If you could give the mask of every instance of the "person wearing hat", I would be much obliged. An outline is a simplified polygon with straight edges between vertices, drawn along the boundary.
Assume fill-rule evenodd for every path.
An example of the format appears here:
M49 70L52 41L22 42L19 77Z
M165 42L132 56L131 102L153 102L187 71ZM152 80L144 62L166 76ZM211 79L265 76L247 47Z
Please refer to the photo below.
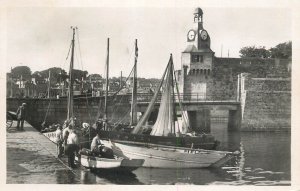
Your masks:
M17 130L19 130L23 131L24 129L24 122L26 114L26 103L22 103L21 107L20 105L16 113L17 119ZM20 124L21 122L21 126L20 128Z
M62 156L62 147L63 141L62 128L60 124L58 124L56 125L57 129L55 133L56 138L57 150L57 156L58 158Z

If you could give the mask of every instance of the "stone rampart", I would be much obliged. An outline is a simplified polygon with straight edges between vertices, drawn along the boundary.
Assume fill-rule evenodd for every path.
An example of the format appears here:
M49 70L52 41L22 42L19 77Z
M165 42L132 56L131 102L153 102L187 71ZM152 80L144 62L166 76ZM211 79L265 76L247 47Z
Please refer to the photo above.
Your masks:
M244 100L244 109L241 130L246 131L263 131L286 130L290 130L291 126L291 79L267 78L253 78L249 77L245 77L245 88L242 100Z
M58 123L62 124L66 120L67 114L67 98L53 99L48 99L26 98L22 99L14 98L7 98L7 111L16 111L19 105L23 103L27 103L27 116L26 120L32 125L38 129L40 128L42 123L45 121L48 125L54 123ZM81 122L94 123L99 116L103 116L104 106L104 97L91 97L89 98L80 98L74 99L74 116ZM120 122L124 123L128 123L130 116L129 118L130 105L128 101L120 100L122 99L126 99L127 96L108 101L108 117L111 123L115 123Z

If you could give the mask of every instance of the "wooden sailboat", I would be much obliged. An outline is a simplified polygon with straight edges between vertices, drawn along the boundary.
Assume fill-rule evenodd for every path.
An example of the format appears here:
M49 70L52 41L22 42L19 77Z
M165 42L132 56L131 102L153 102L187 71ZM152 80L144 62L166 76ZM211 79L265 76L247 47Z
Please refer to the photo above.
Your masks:
M183 133L187 134L189 130L189 124L188 119L184 112L181 113L182 121L186 123L182 126L183 130L180 131L181 136L178 136L178 127L175 131L175 124L173 120L173 124L172 131L168 132L171 134L165 132L162 134L158 132L149 134L142 132L154 106L154 103L156 99L150 103L145 113L142 118L138 123L137 116L137 111L136 107L137 103L137 65L138 53L137 40L135 40L135 56L133 69L132 92L131 111L130 128L124 128L118 131L114 130L105 129L101 130L100 135L102 139L119 140L135 141L136 142L158 144L170 146L174 146L207 149L215 149L218 143L211 134L201 134L197 136L190 134L189 136L182 135ZM160 87L162 86L163 80L162 80L158 88L156 93L153 97L157 98L159 91ZM106 95L105 108L105 116L107 116L107 97ZM171 105L174 115L175 116L169 116L173 118L176 118L175 113L175 106ZM169 81L172 85L174 91L174 84L173 79ZM157 118L158 121L165 121L165 118ZM173 101L175 100L170 100L170 96L167 101ZM107 121L107 117L105 117L105 121ZM163 78L166 73L167 69L163 76ZM176 99L173 96L172 99ZM108 76L108 73L105 75Z
M136 169L142 166L144 162L144 159L127 159L118 157L110 158L98 156L94 156L90 151L89 149L83 149L88 152L82 152L77 156L75 158L81 165L87 168L111 170L131 171ZM109 50L109 37L107 40L107 50L106 71L106 87L105 102L104 129L107 129L107 122L106 124L107 116L107 106L108 78Z
M106 146L111 147L117 156L130 159L133 158L146 160L143 165L144 167L167 168L198 168L219 166L232 158L234 153L223 151L206 150L202 149L196 149L184 147L169 146L156 144L136 142L137 141L108 140L104 142ZM138 134L142 129L148 118L158 96L158 93L163 83L165 77L165 80L161 102L158 115L156 122L152 128L151 136L168 136L176 133L178 130L175 125L176 117L175 107L173 75L173 65L172 54L171 56L168 65L163 75L162 80L151 101L145 113L142 118L134 128L132 132L134 134Z
M74 158L83 166L89 168L101 169L112 170L120 170L131 171L141 167L144 161L143 159L126 159L118 157L119 158L109 158L93 156L90 152L79 152L81 153ZM68 88L69 88L67 100L67 120L70 121L74 120L73 101L73 81L74 81L72 73L73 73L74 61L75 34L75 29L77 28L72 28L73 30L73 37L71 45L71 58L69 72L69 84ZM43 133L45 136L49 138L52 142L56 143L56 133L55 131L53 132L49 132ZM87 136L83 136L79 135L81 142L90 142L85 140L89 138ZM108 47L109 45L109 38L108 40ZM84 150L88 151L88 149Z
M76 27L71 27L73 31L73 34L71 44L71 55L69 71L69 82L68 87L67 106L67 120L70 121L72 120L74 123L74 119L73 100L73 85L74 81L73 77L74 59L75 39L75 30L78 28ZM56 135L55 131L57 129L54 129L54 131L50 132L46 132L42 134L49 138L52 142L56 143ZM50 76L49 77L50 79Z

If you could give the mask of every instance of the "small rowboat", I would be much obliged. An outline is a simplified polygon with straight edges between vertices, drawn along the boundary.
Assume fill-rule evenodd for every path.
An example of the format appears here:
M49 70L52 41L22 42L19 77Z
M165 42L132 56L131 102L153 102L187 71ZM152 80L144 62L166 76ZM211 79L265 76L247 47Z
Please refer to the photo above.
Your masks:
M76 162L77 161L83 166L87 168L95 169L110 170L131 171L135 170L143 165L144 161L143 159L134 159L114 158L108 158L92 156L83 154L79 154L79 155L75 157Z

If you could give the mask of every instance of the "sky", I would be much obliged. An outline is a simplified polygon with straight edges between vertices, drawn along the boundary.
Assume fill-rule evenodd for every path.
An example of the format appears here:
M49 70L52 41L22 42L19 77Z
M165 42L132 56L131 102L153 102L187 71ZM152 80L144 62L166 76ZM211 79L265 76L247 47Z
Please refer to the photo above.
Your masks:
M61 67L68 71L69 63L66 59L72 36L71 26L78 26L79 44L77 37L75 65L75 69L87 70L89 74L98 73L103 75L105 67L107 38L110 38L110 76L119 76L122 70L124 77L128 75L133 65L134 40L138 39L139 54L138 61L138 77L153 77L160 78L171 54L173 54L175 69L181 69L181 53L187 46L186 38L187 32L193 27L193 13L195 5L182 7L106 7L56 7L52 8L42 7L12 7L8 9L6 17L6 52L6 71L9 72L11 67L20 66L29 66L33 72L47 69L51 67ZM211 48L217 57L221 57L221 45L223 49L223 57L229 53L229 57L239 57L239 51L241 47L254 45L268 48L273 47L280 43L292 40L292 12L290 8L272 7L201 7L201 2L199 5L204 13L203 17L204 27L209 33L211 40Z

